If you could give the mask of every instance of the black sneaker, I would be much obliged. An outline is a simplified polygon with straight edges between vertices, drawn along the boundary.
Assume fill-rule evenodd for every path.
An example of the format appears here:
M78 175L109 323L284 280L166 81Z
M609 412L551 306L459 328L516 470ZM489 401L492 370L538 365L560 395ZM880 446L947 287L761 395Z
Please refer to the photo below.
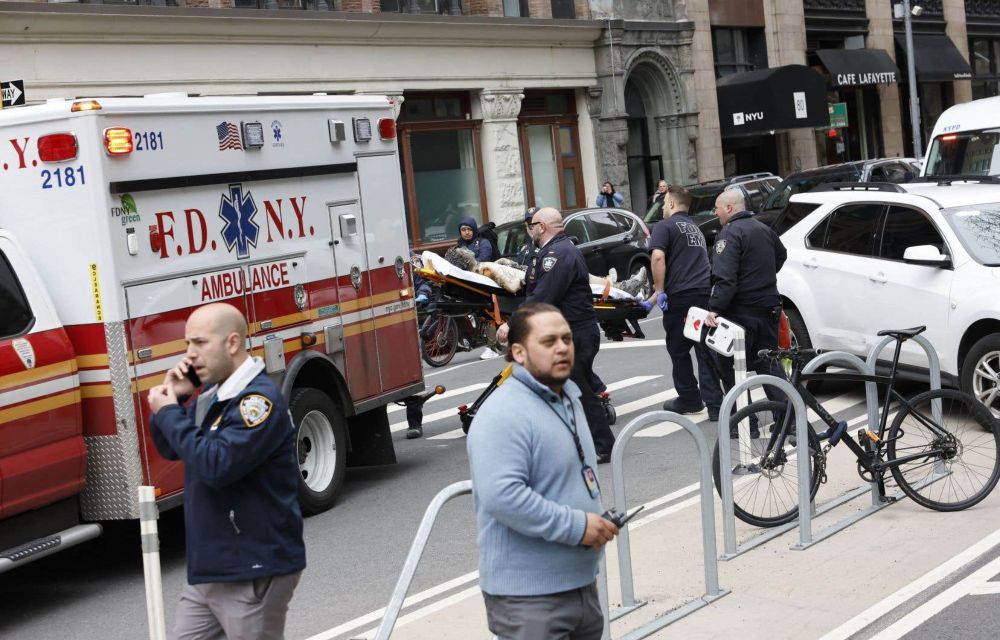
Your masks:
M406 435L406 439L416 439L422 437L422 427L412 427L407 430Z
M691 414L700 412L705 408L704 404L700 401L696 404L683 404L678 398L674 398L663 403L662 407L664 411L669 411L681 414Z

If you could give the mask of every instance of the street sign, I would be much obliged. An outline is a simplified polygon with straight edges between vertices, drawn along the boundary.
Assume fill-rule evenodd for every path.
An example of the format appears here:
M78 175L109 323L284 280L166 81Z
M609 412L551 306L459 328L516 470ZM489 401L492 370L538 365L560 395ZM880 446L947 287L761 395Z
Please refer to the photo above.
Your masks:
M0 90L2 90L2 107L20 106L25 104L25 97L23 80L11 80L9 81L0 81Z
M830 128L846 128L848 125L848 116L846 102L828 104L828 108L830 119Z

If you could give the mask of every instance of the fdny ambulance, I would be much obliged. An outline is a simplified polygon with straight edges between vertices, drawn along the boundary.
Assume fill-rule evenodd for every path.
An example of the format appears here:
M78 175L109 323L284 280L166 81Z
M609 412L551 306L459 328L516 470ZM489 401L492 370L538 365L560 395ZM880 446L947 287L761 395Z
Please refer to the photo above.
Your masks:
M101 521L138 517L137 486L154 485L161 509L179 504L183 490L182 464L161 459L149 438L146 394L185 353L184 327L187 316L201 304L224 301L242 310L250 326L248 350L260 358L287 398L298 435L301 505L308 515L331 507L348 466L396 462L385 405L423 390L393 109L387 98L369 96L207 97L161 94L144 97L65 101L0 111L0 572L98 535Z

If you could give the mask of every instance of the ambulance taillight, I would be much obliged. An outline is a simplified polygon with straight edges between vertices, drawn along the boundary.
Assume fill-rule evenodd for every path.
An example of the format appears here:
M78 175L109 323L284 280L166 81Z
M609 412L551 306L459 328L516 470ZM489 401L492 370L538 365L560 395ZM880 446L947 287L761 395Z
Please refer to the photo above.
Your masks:
M104 130L104 140L106 152L110 155L114 156L130 154L133 150L132 134L129 128L109 128Z
M59 133L42 136L38 139L37 144L38 156L41 161L47 163L62 162L76 159L78 154L78 147L75 135L68 133Z
M383 118L378 120L378 129L381 140L390 140L396 138L396 124L394 119L390 118Z

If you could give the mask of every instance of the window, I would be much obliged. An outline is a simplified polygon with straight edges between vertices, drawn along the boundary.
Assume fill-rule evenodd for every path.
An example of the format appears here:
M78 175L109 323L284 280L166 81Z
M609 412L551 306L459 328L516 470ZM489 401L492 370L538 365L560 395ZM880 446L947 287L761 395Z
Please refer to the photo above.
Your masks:
M876 225L883 208L882 204L855 204L841 207L830 216L827 225L825 238L822 245L815 244L815 230L809 237L809 246L820 246L827 250L863 256L872 256Z
M576 19L575 4L575 0L551 0L551 11L553 19Z
M922 212L912 209L892 205L889 210L882 234L880 257L892 260L902 260L906 249L913 246L930 245L934 246L943 254L947 253L945 243L934 225Z
M0 337L7 338L22 334L28 330L33 322L33 316L29 304L18 280L5 255L0 251Z
M760 210L767 194L763 189L759 182L752 182L741 185L744 193L747 209L755 212Z
M716 28L712 30L713 49L716 74L717 78L733 74L767 67L766 44L763 29L738 29Z
M518 122L525 192L528 206L551 206L561 210L585 207L579 137L574 92L561 90L557 91L526 91L521 106Z
M529 17L529 6L527 0L503 0L504 15L508 17Z
M624 214L615 212L611 212L611 214L618 223L621 230L621 232L633 232L635 229L636 223L634 219Z
M502 255L507 256L515 255L527 244L528 240L525 224L512 224L503 226L497 228L497 232L499 248Z
M585 224L583 216L579 216L567 222L564 228L564 232L567 237L576 238L576 244L582 244L590 241L590 237Z
M820 205L809 203L803 203L798 202L789 204L771 226L777 235L781 235L797 224L816 209Z
M618 235L623 233L611 213L606 211L586 214L587 224L590 230L591 239L603 239Z

